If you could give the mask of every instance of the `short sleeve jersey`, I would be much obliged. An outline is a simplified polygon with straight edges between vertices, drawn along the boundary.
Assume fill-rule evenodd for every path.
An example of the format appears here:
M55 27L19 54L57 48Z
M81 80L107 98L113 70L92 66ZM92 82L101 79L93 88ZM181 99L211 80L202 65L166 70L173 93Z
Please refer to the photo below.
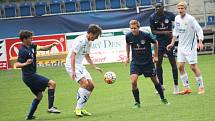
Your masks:
M33 61L32 63L28 65L23 67L22 69L22 73L23 77L27 77L26 76L28 77L35 73L36 73L37 66L36 63L36 51L37 45L33 44L32 44L28 47L24 45L22 45L19 51L18 56L17 62L24 63L29 59L32 59Z
M85 56L85 55L90 53L91 42L86 38L86 34L82 35L81 35L76 38L75 39L72 44L71 50L69 52L66 59L66 65L67 67L71 67L71 55L72 51L76 53L76 56L75 61L76 65L74 66L78 66L82 65L83 60Z
M157 14L155 11L150 17L150 25L151 29L159 31L172 31L173 26L172 25L173 20L174 22L175 16L172 12L164 11L164 14L161 16L157 15ZM169 36L165 35L156 35L157 37L158 43L159 41L159 46L164 46L164 47L168 45L171 41L171 38Z
M156 40L152 39L150 35L150 34L145 33L141 31L139 31L139 35L136 35L136 36L132 34L132 32L127 33L126 36L126 43L130 45L131 46L132 56L132 63L136 64L137 65L142 65L149 64L153 63L152 58L152 54L151 43L156 43Z

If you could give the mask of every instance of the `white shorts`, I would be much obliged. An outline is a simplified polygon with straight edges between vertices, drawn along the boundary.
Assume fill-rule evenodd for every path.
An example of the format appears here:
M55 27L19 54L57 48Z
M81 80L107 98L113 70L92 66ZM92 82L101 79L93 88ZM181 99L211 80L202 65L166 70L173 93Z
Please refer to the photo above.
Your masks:
M180 62L184 62L188 61L189 64L196 64L197 62L197 52L196 51L190 52L186 52L178 51L177 56L177 61Z
M75 81L78 82L82 77L83 79L83 77L87 79L92 80L92 78L90 74L86 69L85 66L77 66L76 68L75 66L75 70L76 76ZM66 67L66 69L67 73L71 76L69 77L72 77L72 71L71 67Z

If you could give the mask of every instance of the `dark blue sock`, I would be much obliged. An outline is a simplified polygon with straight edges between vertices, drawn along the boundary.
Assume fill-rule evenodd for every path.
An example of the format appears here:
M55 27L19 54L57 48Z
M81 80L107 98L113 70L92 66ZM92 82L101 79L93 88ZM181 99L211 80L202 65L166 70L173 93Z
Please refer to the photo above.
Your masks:
M159 83L155 85L155 87L159 94L161 99L164 99L164 95L163 90L160 83Z
M28 117L32 117L37 108L37 107L40 102L40 100L34 99L32 102L32 104L29 112Z
M136 90L132 90L133 95L136 103L137 101L140 105L139 92L138 87Z
M157 65L156 70L157 68L157 74L160 84L163 85L163 71L162 66L157 64L156 67Z
M48 108L50 109L52 106L53 108L54 98L55 89L48 89Z
M178 67L172 69L172 70L174 82L175 85L178 85L178 72L177 68Z

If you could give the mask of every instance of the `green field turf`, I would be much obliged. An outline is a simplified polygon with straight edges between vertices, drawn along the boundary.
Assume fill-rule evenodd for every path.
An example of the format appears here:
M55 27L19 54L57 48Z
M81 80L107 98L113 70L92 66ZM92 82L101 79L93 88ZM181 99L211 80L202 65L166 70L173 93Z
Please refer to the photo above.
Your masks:
M202 95L198 95L194 75L187 66L187 70L193 92L189 95L173 95L173 83L170 64L168 63L167 59L164 60L163 67L164 71L165 95L171 104L167 106L161 103L158 95L155 95L155 91L151 81L142 77L140 77L138 82L141 99L141 108L137 109L132 109L133 103L134 103L129 79L129 66L125 67L122 63L105 64L97 65L107 71L111 70L117 73L117 82L111 85L105 84L103 80L103 75L99 73L87 66L88 69L95 82L95 89L87 105L88 110L93 113L93 116L79 118L75 116L73 112L76 101L76 92L78 88L77 83L73 82L67 74L63 67L55 68L39 68L38 73L56 81L57 83L56 97L55 104L62 112L61 114L47 114L47 90L44 94L44 97L35 114L37 118L36 121L214 121L215 119L215 55L206 56L199 56L199 66L203 74L204 83L206 88L206 93ZM21 70L0 71L0 121L23 121L29 109L31 102L34 97L28 88L24 84L21 79ZM182 89L182 84L180 80L180 89Z

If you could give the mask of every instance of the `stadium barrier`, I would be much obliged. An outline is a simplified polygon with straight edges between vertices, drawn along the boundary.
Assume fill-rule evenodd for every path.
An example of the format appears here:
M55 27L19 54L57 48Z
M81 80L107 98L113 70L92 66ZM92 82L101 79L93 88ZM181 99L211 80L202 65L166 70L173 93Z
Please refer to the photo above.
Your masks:
M64 66L66 55L67 57L67 52L62 52L53 54L45 55L37 55L37 67L55 67ZM10 59L10 63L14 69L16 68L15 65L16 60L17 62L17 57L13 57L11 58Z

